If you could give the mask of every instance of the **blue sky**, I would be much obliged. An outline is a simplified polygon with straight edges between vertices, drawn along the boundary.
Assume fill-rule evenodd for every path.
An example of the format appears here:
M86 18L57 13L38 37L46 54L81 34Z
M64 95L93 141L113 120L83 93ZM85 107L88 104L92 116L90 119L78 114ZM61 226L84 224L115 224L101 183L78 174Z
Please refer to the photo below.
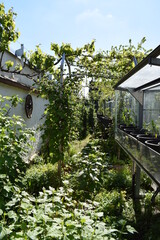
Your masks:
M110 50L112 45L116 46L128 44L129 39L132 39L133 44L136 45L145 36L147 40L144 46L147 50L148 49L157 47L160 43L159 19L160 1L158 0L89 0L25 0L2 0L7 10L12 6L17 15L15 20L16 26L19 30L21 34L17 44L11 46L12 50L20 47L20 43L23 43L25 47L25 51L30 50L34 50L36 45L40 44L43 51L50 53L50 42L61 44L62 42L71 44L73 48L80 47L87 43L91 42L92 39L96 39L96 50Z

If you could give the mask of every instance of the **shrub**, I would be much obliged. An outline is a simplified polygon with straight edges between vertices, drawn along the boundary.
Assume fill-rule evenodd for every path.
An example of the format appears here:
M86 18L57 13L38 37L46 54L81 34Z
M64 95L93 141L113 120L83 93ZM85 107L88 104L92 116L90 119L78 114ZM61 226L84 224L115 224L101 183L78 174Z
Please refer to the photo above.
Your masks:
M120 192L113 190L115 191L107 192L103 191L96 195L95 200L99 202L100 204L98 209L99 211L104 213L104 217L111 216L118 216L122 214L123 209L125 202L125 192L122 191Z
M144 189L148 191L152 191L153 190L152 185L152 181L151 180L147 175L147 173L146 175L143 171L141 174L141 185L142 189Z
M9 177L5 174L0 174L0 197L1 195L0 200L0 209L3 209L4 211L5 207L5 203L7 203L9 201L13 194L13 186L9 180Z
M54 164L47 163L49 164L37 165L33 165L26 171L26 175L23 182L25 186L27 191L32 194L38 195L38 192L42 190L43 187L47 188L50 186L56 188L59 186L58 172L57 168L57 164L52 165Z
M25 128L24 120L19 116L14 115L14 113L11 117L9 114L12 108L17 106L17 104L22 101L17 96L9 97L2 97L0 94L0 174L6 174L11 182L15 182L20 175L26 170L27 165L24 160L28 154L28 152L31 148L31 146L34 140L35 140L33 136L35 132L30 129Z
M118 170L113 169L111 170L105 175L104 180L104 186L107 190L111 190L115 189L120 190L126 190L128 194L132 189L131 187L132 185L132 176L130 170L127 168L124 169L116 169Z
M115 226L111 226L107 223L103 222L103 213L96 210L97 203L90 201L80 202L78 203L72 199L73 189L67 188L66 190L62 187L56 191L56 190L50 187L48 191L44 188L38 197L30 196L26 191L19 191L15 192L11 200L6 205L5 211L0 211L0 239L57 239L62 240L66 239L71 240L75 239L80 240L85 239L89 240L108 239L116 240L117 239L122 240L127 233L132 231L134 234L134 229L130 226L122 231L118 231ZM120 234L124 236L119 237Z

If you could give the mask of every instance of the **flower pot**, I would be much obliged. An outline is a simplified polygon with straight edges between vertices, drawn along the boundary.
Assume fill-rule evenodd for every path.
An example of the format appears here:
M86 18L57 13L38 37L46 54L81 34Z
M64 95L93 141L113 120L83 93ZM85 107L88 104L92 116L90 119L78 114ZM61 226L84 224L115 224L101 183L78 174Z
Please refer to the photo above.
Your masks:
M134 136L132 137L137 137L137 135L141 134L145 134L146 130L144 129L136 129L132 131L131 130L130 135Z
M153 140L149 140L145 141L145 143L147 146L160 153L160 139L155 139Z
M122 131L126 126L126 124L120 124L119 127Z
M137 129L134 127L127 127L123 129L126 133L129 133L134 131L135 130Z
M144 142L148 140L152 140L156 139L153 135L149 134L138 134L137 137L137 139L143 143L146 143Z

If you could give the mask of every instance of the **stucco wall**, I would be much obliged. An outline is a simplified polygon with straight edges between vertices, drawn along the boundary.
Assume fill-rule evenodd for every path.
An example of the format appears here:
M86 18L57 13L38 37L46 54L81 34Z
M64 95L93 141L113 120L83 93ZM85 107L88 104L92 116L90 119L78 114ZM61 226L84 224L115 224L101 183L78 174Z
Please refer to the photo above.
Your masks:
M49 103L48 102L48 101L39 97L38 98L36 94L31 94L33 101L33 109L32 116L31 118L27 118L25 111L25 101L26 97L29 92L9 86L5 84L0 83L0 95L5 96L10 96L17 95L24 100L23 101L23 102L16 107L12 109L11 110L9 114L12 116L13 114L21 116L25 121L26 128L27 127L36 130L35 133L36 142L34 144L34 148L32 151L32 153L36 152L40 149L41 141L41 133L38 129L37 131L37 127L43 124L45 120L43 116L45 107L45 104Z
M17 95L21 98L23 99L23 103L19 104L16 108L11 109L10 114L20 115L25 121L26 127L34 129L37 129L38 126L44 123L44 117L42 117L44 113L45 107L45 105L49 102L45 99L40 98L42 97L37 97L37 94L35 93L30 92L30 90L26 90L22 88L22 89L15 86L14 85L12 86L5 83L0 82L0 95L5 96L10 96ZM0 77L8 78L9 79L13 82L19 82L31 87L33 84L33 80L19 74L14 74L8 73L4 71L0 71ZM33 109L32 116L31 118L27 118L25 111L25 101L27 94L31 94L33 101ZM3 64L4 66L5 62L9 60L14 62L16 65L17 61L19 63L22 61L16 57L11 53L10 54L7 50L4 55L3 60ZM35 134L36 140L32 153L36 152L40 147L41 141L41 132L36 130ZM30 74L38 74L32 70L26 65L22 72L25 73L32 75Z

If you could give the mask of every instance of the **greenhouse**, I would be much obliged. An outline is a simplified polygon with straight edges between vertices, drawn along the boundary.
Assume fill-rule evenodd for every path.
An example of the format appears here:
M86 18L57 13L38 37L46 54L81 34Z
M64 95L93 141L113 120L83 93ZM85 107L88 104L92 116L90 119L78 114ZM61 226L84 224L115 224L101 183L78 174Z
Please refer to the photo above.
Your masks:
M115 134L115 138L118 143L132 159L134 164L133 171L133 181L135 196L139 197L140 175L141 168L152 180L156 188L155 197L159 191L160 187L160 45L155 49L118 82L115 87L116 93L116 113Z

